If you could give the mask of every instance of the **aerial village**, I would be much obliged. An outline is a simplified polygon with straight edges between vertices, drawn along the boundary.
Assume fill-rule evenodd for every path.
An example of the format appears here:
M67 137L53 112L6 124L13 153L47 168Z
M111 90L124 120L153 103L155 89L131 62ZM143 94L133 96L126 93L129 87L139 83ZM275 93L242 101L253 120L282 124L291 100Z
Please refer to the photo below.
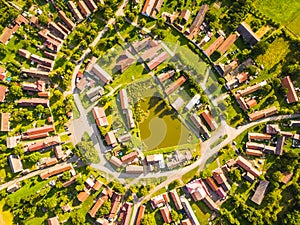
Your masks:
M300 143L299 97L300 83L297 64L300 60L295 50L300 46L299 38L290 27L280 27L281 23L260 11L256 2L238 0L229 5L220 1L199 1L195 4L161 0L125 1L80 0L76 1L46 0L33 2L0 0L4 10L0 28L0 123L0 149L2 153L0 167L0 213L8 217L0 219L0 224L106 224L128 225L169 224L195 225L202 224L297 224L300 190L298 183L300 168L298 163ZM288 52L278 52L280 42Z

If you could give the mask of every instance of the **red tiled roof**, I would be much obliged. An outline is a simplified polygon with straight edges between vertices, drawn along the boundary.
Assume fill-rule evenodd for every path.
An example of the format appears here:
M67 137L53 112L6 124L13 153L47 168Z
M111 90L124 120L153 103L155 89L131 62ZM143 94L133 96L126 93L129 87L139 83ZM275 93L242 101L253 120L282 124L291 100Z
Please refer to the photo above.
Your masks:
M139 209L138 215L136 221L135 225L140 225L141 223L142 218L143 218L146 207L143 205L141 205Z
M89 197L90 193L85 191L83 191L79 193L77 197L77 199L81 202L83 202Z
M164 222L168 224L172 222L172 220L170 212L167 206L163 206L165 207L160 208L160 211L162 215Z
M219 36L208 48L204 51L205 53L208 57L212 55L224 41L224 37L223 36Z
M293 103L298 101L298 97L293 84L291 79L290 76L286 76L288 77L283 78L281 82L283 87L287 88L288 90L287 95L286 93L287 98L287 102L289 103Z
M222 55L229 49L234 42L238 39L239 35L235 33L231 34L230 34L226 40L219 46L218 51L220 51Z
M7 87L2 85L0 85L0 102L3 102L5 100L5 96L7 89Z

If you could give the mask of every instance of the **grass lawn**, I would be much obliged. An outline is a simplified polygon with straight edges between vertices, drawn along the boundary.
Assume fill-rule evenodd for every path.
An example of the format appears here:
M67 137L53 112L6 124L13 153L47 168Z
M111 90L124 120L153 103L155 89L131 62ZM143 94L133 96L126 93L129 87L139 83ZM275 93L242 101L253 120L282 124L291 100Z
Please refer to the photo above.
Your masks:
M267 0L269 1L263 0L257 0L253 2L257 9L258 9L264 14L273 19L277 22L281 23L282 25L286 25L291 21L299 14L300 6L300 1L298 0L288 0L290 1L284 0Z
M208 221L211 215L211 213L210 211L204 203L205 202L199 201L197 202L192 202L191 205L192 208L195 213L195 214L197 218L200 223L200 224L204 225L209 224L209 221Z
M183 183L187 183L196 175L198 175L198 172L197 172L199 168L199 166L197 166L197 167L192 170L191 170L187 173L183 175L181 179L182 179Z
M3 208L5 204L5 200L3 198L0 202L0 224L5 225L12 225L13 223L13 215L9 212L11 211L5 210Z
M300 12L287 26L288 29L295 35L299 37L300 35L300 25L299 27L300 21Z
M71 140L70 139L70 137L66 134L61 136L60 137L61 141L64 142Z

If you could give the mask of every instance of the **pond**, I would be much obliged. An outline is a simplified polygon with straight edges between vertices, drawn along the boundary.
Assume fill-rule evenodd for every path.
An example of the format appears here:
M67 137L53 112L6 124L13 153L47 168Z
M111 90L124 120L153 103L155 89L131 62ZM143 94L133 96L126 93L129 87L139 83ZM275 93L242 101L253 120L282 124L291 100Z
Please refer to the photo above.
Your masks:
M191 139L193 133L187 129L185 125L181 123L177 116L176 111L166 104L164 100L155 96L145 98L140 101L141 108L145 113L144 119L140 122L139 127L142 141L144 145L142 150L150 150L163 148L176 146L189 143L189 139Z

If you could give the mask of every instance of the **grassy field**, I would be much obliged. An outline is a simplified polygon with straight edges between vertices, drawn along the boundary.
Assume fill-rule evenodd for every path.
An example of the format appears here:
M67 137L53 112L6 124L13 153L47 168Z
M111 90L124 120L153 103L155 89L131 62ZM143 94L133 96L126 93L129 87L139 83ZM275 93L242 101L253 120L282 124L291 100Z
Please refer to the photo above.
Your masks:
M300 1L298 0L288 0L290 1L284 0L256 0L254 3L257 8L264 14L273 19L277 22L281 23L282 25L286 25L290 22L299 14L300 6Z
M287 26L288 29L295 35L299 37L300 37L300 14L298 14Z
M3 225L12 225L13 223L13 215L9 212L11 211L5 210L3 209L5 202L4 198L3 200L0 201L0 224Z
M211 215L211 213L210 211L204 203L205 202L200 201L196 202L193 201L191 205L191 206L194 211L197 218L200 223L200 224L205 225L209 224L209 219Z
M190 181L195 175L198 175L198 172L197 172L199 168L200 167L198 167L194 168L193 170L191 170L187 173L182 176L182 178L181 178L184 183L186 183Z

